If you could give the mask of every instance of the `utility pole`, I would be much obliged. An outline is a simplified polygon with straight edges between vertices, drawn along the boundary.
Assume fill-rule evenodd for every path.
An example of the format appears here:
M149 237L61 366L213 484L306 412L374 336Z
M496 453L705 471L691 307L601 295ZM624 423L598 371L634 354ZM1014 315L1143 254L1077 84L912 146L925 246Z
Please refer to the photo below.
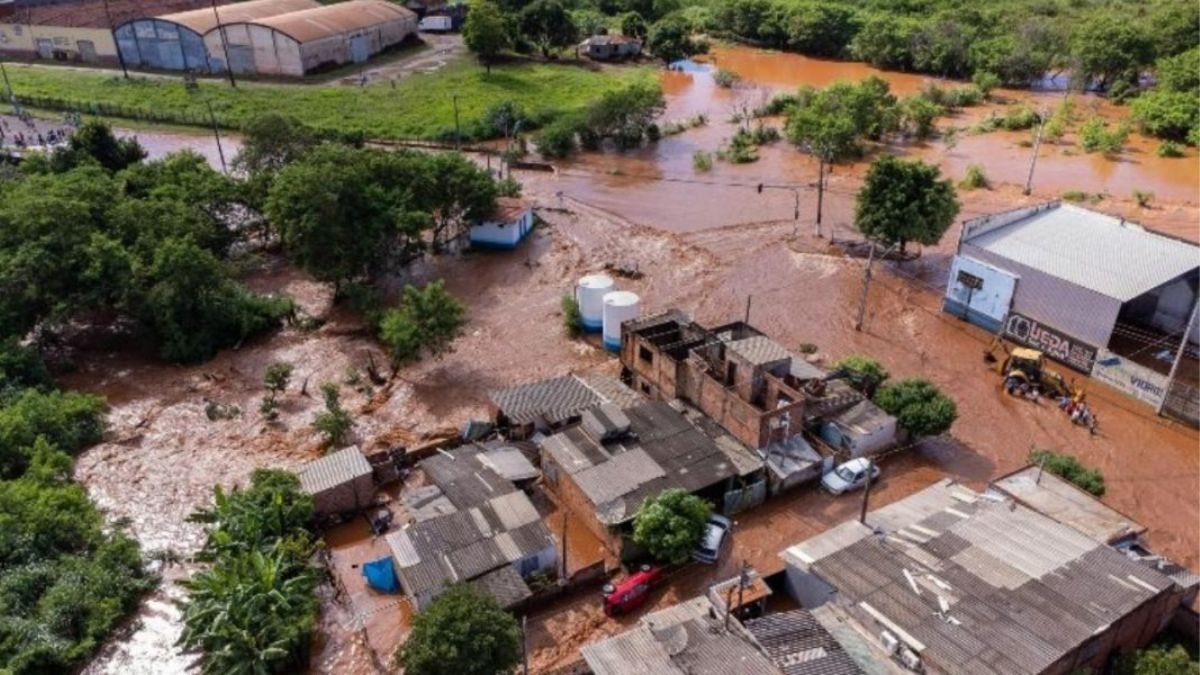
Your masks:
M747 295L746 303L744 323L748 325L749 324L751 305L752 299L752 295Z
M866 471L866 480L859 520L861 524L866 524L865 518L867 514L870 494L872 483L872 474L874 466L872 460L868 459Z
M524 675L529 675L528 651L527 644L527 632L526 628L527 620L527 615L523 615L521 623L522 637L522 650L523 672Z
M126 63L121 50L119 41L117 41L114 33L114 44L116 48L119 63L123 73L124 79L129 80L129 75ZM110 32L114 32L115 28L110 11L108 0L104 0L103 5L108 25Z
M11 105L14 115L18 115L18 105L9 80L3 61L0 61L0 74L2 74L8 98Z
M454 111L455 129L455 150L457 151L461 149L461 138L459 118L458 93L453 93L452 98Z
M230 62L227 41L227 36L224 28L221 23L216 0L211 0L211 4L216 22L216 27L220 35L222 49L225 61L225 65L229 81L232 88L236 88L236 82L232 66Z
M210 101L206 101L207 108L210 116L210 120L216 143L219 157L222 168L222 172L227 175L228 171L222 145L218 127L214 112Z
M870 247L868 262L866 267L862 292L856 322L854 327L856 331L861 332L865 314L866 304L868 297L869 289L873 274L873 265L875 257L876 244L873 240L868 240ZM882 254L886 257L896 245L891 246Z
M818 184L817 182L818 191L817 210L815 228L815 237L822 238L822 231L821 227L822 223L824 180L826 160L825 155L821 154L819 160Z
M1048 112L1044 108L1039 114L1040 119L1033 148L1033 154L1027 179L1023 193L1026 195L1031 195L1032 182L1044 129Z

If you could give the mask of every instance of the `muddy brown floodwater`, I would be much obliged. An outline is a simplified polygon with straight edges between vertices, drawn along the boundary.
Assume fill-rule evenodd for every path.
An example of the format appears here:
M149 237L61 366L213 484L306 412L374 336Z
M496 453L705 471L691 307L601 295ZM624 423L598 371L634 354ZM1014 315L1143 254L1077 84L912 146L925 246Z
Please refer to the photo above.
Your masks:
M1146 407L1092 382L1088 388L1103 430L1095 437L1069 424L1057 410L1009 398L980 358L990 336L940 312L940 295L957 230L912 263L881 265L871 293L865 331L851 328L864 266L813 235L815 165L783 143L763 149L760 162L693 174L692 152L710 151L733 132L726 120L738 97L763 97L753 90L718 90L708 73L663 73L671 118L706 112L712 122L636 152L584 154L553 174L523 173L526 195L538 202L544 224L517 251L447 256L417 266L408 280L442 279L468 306L471 321L452 355L406 368L389 386L365 388L362 373L385 358L355 316L331 305L329 289L273 259L246 280L254 288L292 293L307 314L328 319L317 331L285 329L227 351L200 367L163 365L149 350L126 339L85 333L74 340L76 371L62 376L63 385L104 394L111 405L109 437L79 457L76 474L111 517L123 517L147 550L170 547L186 557L199 546L201 534L185 517L210 499L212 484L241 484L258 465L292 469L319 455L311 423L321 382L338 381L356 420L356 442L371 449L420 440L485 415L488 389L574 371L618 372L615 360L591 344L567 340L560 331L559 299L577 277L611 263L638 266L645 278L619 284L642 295L644 313L679 307L704 322L721 323L741 316L752 296L751 321L790 348L813 342L826 362L856 352L875 354L899 377L921 375L943 387L960 405L953 439L934 440L886 461L875 504L896 500L948 475L976 487L1021 465L1031 447L1057 447L1104 471L1108 484L1107 503L1150 527L1149 544L1194 569L1200 561L1200 456L1195 432L1154 417ZM1029 149L1017 146L1022 134L965 135L952 151L937 143L889 148L938 162L956 179L967 162L983 164L996 189L961 193L963 219L1053 197L1066 188L1111 194L1098 207L1178 235L1198 239L1196 154L1178 161L1153 158L1151 141L1136 139L1122 161L1113 162L1048 146L1039 162L1034 196L1020 194ZM738 517L732 554L718 567L693 567L658 592L659 606L693 596L745 558L766 573L779 568L778 550L854 515L856 503L804 488ZM323 596L322 637L314 647L312 673L377 673L403 635L407 604L381 604L363 588L352 588L340 603L328 589ZM191 571L187 564L169 570L163 589L146 603L137 623L107 646L88 674L193 672L195 658L173 647L179 633L176 580ZM535 672L573 661L582 643L621 630L638 617L608 620L592 594L562 599L530 616L531 663ZM772 91L865 76L871 68L739 48L718 47L715 62ZM847 238L863 165L836 166L826 195L824 233ZM256 412L264 368L279 360L297 366L278 426L262 423ZM355 523L329 534L334 566L347 570L383 550ZM201 137L156 133L156 152L212 142ZM204 412L208 401L239 406L241 416L211 422ZM600 554L568 528L574 565ZM884 73L899 94L915 91L927 78ZM1126 198L1134 187L1157 192L1154 209L1139 209ZM1081 98L1081 112L1093 105L1106 117L1124 113L1097 99ZM980 107L943 123L964 126L987 111ZM1009 93L1013 98L1052 99L1058 94ZM755 191L757 182L798 188Z

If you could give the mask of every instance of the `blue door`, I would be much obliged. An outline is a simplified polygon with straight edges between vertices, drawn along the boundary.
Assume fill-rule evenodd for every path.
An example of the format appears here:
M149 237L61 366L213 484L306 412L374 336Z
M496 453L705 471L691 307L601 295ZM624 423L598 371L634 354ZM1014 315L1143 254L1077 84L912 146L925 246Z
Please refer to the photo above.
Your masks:
M361 63L367 61L369 57L369 50L368 39L366 35L359 35L351 38L350 43L350 49L351 61L355 63Z

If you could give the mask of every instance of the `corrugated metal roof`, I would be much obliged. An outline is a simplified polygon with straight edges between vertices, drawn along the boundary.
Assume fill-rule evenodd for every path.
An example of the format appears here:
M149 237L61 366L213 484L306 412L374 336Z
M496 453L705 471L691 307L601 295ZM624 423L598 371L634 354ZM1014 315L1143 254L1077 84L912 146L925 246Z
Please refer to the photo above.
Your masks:
M479 590L493 597L502 608L509 608L527 599L533 595L531 590L512 565L505 565L477 578L469 583Z
M1015 221L964 239L966 243L1112 298L1125 302L1200 267L1200 247L1148 231L1139 226L1111 216L1068 204L1060 204L1042 209Z
M219 14L221 26L227 26L234 23L251 22L277 15L319 8L321 4L315 0L247 0L249 1L218 5L216 12L210 7L161 15L155 18L176 23L185 26L202 35L217 27L217 15Z
M592 375L584 377L569 375L515 386L491 392L491 400L498 410L514 423L520 425L543 421L552 425L561 423L579 415L586 409L612 400L620 406L624 400L639 400L638 396L614 378Z
M861 620L885 625L920 654L926 667L950 674L1000 673L1033 674L1042 672L1141 604L1171 587L1171 580L1143 567L1085 535L1036 512L1003 499L985 498L944 480L902 502L868 514L867 524L882 533L874 536L854 520L786 551L789 563L811 569L838 590L838 595ZM877 514L891 510L886 519Z
M502 478L512 481L522 481L537 478L541 473L522 451L518 444L507 444L493 443L485 446L485 450L479 456L480 463L493 471ZM529 443L530 448L534 447Z
M1145 532L1145 528L1069 482L1049 472L1040 471L1037 466L1029 466L993 481L994 488L1033 509L1061 523L1068 525L1102 543L1110 544L1122 539Z
M530 498L524 492L515 491L505 495L492 499L488 504L495 513L503 529L508 530L513 530L528 524L540 521L540 517Z
M338 3L284 14L274 15L256 20L251 22L272 28L289 36L301 43L347 34L357 33L374 26L394 21L415 21L416 15L411 10L384 0L348 0ZM222 22L227 23L223 16Z
M365 457L357 447L349 447L314 460L305 465L297 474L302 489L306 494L314 495L355 480L363 476L372 474L372 469Z
M745 627L763 648L773 663L786 675L858 675L862 672L833 636L806 610L800 609L768 615L747 621Z

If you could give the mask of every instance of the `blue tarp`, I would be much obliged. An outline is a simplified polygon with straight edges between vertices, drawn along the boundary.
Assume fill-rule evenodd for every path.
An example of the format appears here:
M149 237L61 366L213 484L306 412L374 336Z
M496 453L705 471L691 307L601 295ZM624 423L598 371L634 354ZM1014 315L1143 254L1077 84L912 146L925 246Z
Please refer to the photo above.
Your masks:
M362 572L368 583L374 589L389 593L395 593L399 591L399 585L390 556L386 556L362 565Z

